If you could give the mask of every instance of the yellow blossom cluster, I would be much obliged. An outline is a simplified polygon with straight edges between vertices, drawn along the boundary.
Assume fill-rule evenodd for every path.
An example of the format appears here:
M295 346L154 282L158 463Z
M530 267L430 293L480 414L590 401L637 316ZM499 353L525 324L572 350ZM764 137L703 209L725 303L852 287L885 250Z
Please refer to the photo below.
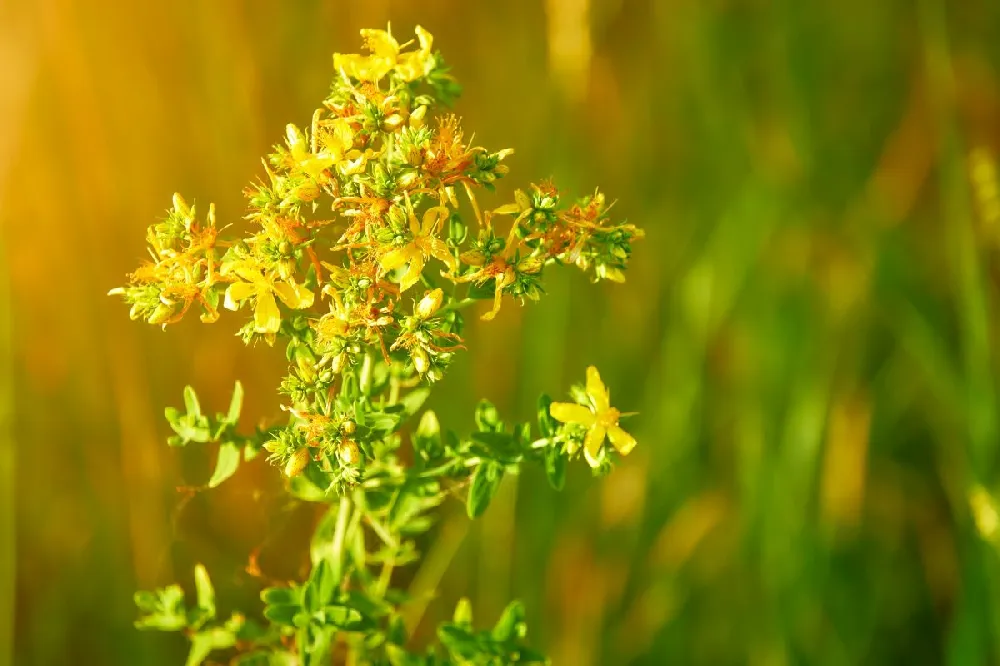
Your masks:
M337 407L330 399L337 376L349 368L361 377L373 354L395 381L407 385L439 379L462 343L460 310L481 300L493 300L481 318L493 319L507 295L521 301L541 298L543 272L553 265L575 265L598 279L622 281L633 241L642 236L641 229L609 220L607 201L599 192L567 204L549 182L517 191L513 202L484 209L477 193L507 174L508 150L491 151L468 143L459 120L445 109L458 90L426 30L417 26L415 40L400 44L388 29L361 31L368 54L335 54L332 92L315 111L307 128L288 125L283 142L264 161L264 176L246 190L248 230L243 238L224 240L217 236L214 206L203 224L178 194L166 220L149 228L151 260L132 274L129 286L115 290L131 304L133 317L164 326L179 320L194 304L201 308L203 321L215 321L220 303L228 310L250 309L252 316L240 332L245 341L287 339L295 363L284 386L298 412L336 418ZM598 379L588 380L594 407L554 406L553 417L590 426L586 453L594 459L606 435L623 454L635 443L620 430Z

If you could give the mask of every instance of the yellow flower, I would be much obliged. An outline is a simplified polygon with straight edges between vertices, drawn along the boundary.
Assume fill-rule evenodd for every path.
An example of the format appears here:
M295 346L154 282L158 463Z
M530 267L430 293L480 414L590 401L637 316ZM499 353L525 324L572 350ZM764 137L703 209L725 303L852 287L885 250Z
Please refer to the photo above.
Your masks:
M636 446L636 440L617 424L622 412L610 406L610 396L595 367L591 366L587 368L586 393L591 403L588 407L574 403L553 402L550 407L550 415L560 422L579 424L589 428L584 443L585 458L592 467L599 465L599 457L606 435L621 455L626 455Z
M400 292L404 292L418 281L427 260L434 257L442 261L451 269L454 264L454 259L445 242L436 236L439 226L449 215L448 209L441 206L429 208L424 214L422 223L417 220L408 196L406 202L409 218L409 224L413 239L404 246L392 249L384 253L379 260L382 275L405 265L409 265L400 281Z
M315 296L309 289L290 280L284 281L271 281L259 271L253 268L239 267L233 271L245 281L236 281L228 287L225 293L224 306L230 310L238 310L247 298L256 297L254 312L255 331L272 337L280 328L281 316L274 297L276 295L291 309L301 309L311 307Z
M348 76L361 81L378 81L394 70L399 77L405 81L412 81L428 74L434 65L431 50L433 40L432 35L418 25L415 30L420 45L419 50L406 53L399 52L410 43L401 46L391 34L391 29L386 31L366 29L361 30L361 34L365 41L366 48L372 53L368 56L353 54L334 54L334 67Z

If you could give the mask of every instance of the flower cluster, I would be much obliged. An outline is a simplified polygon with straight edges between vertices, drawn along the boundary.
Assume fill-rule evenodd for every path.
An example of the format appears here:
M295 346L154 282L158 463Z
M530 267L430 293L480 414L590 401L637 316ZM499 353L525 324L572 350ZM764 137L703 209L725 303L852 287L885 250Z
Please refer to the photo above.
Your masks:
M212 650L244 646L247 663L321 663L337 639L346 642L354 664L543 663L519 643L524 632L519 607L513 604L492 632L477 632L465 618L438 630L449 658L413 655L403 650L396 591L390 588L392 568L415 559L414 537L430 528L427 511L457 492L465 493L470 517L483 513L505 475L527 461L542 464L552 487L562 488L567 461L581 454L600 472L635 446L594 367L588 370L586 386L575 391L576 404L540 400L536 439L530 423L507 424L486 400L475 411L476 431L465 438L441 428L433 412L424 411L409 439L412 450L400 456L407 420L416 417L431 388L463 347L463 309L484 300L493 304L480 317L493 320L506 299L539 300L545 272L554 266L574 265L597 280L623 281L633 241L643 236L639 228L610 220L608 203L600 191L567 204L550 182L515 191L514 202L485 207L478 198L506 173L510 150L491 151L468 142L457 118L443 110L459 91L426 30L416 28L416 42L399 43L388 30L362 30L368 55L334 55L335 78L330 92L305 129L288 124L283 142L264 160L264 176L246 190L248 231L243 238L221 239L213 205L203 221L179 194L165 220L149 228L150 260L130 275L129 286L112 290L131 304L131 317L165 327L180 320L194 305L206 323L218 320L220 307L250 315L238 334L247 342L284 343L290 370L280 386L288 421L248 436L235 433L243 393L238 384L227 415L204 415L192 389L185 391L186 413L168 409L173 445L217 443L220 451L209 488L221 483L263 449L288 477L288 490L299 499L335 505L315 536L311 578L302 585L264 590L268 632L249 631L242 615L216 625L207 574L199 573L199 609L187 611L176 588L142 596L143 626L189 632L194 665ZM298 651L298 661L287 661L289 645ZM380 542L377 552L368 552L373 536Z
M492 320L508 295L522 301L541 298L543 273L551 266L571 264L589 272L595 280L623 281L632 241L642 236L641 229L609 220L607 200L599 191L567 205L550 182L517 191L513 202L486 210L476 195L506 173L509 150L492 151L468 144L456 116L438 112L456 88L439 56L431 52L432 35L417 27L417 45L399 44L389 31L366 30L362 33L370 55L335 55L336 76L329 96L314 113L307 131L289 124L284 142L265 161L266 176L247 190L250 235L240 240L222 240L218 235L213 206L203 224L179 194L166 219L148 230L152 260L132 274L128 288L116 289L132 306L131 316L164 326L178 321L194 304L201 308L203 321L216 321L220 302L228 310L250 309L253 318L240 330L245 341L260 339L272 345L278 336L288 338L293 371L283 387L294 399L289 411L297 425L326 421L341 423L350 417L327 398L332 384L345 369L359 369L374 350L402 388L440 378L462 343L460 309L479 299L492 297L493 306L481 317ZM334 453L342 449L341 437L331 429L306 427L305 445ZM276 445L277 460L292 472L301 469L301 447Z

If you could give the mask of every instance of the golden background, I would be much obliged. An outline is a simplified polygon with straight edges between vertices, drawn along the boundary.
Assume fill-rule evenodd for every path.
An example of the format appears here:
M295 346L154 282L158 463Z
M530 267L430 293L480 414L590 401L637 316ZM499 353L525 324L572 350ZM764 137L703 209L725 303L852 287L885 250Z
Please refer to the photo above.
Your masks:
M338 2L37 0L0 7L0 664L180 664L185 646L179 636L135 632L132 591L190 579L193 562L207 563L225 604L252 604L261 584L243 570L257 548L265 576L293 577L311 514L281 501L276 471L256 462L215 492L188 493L210 474L210 452L168 450L163 412L190 382L208 409L222 410L236 378L247 386L246 423L279 415L275 388L285 366L281 349L244 348L234 336L239 315L207 327L192 319L166 331L130 322L120 301L105 296L144 255L144 227L164 214L174 190L200 204L215 201L222 221L239 221L243 187L262 172L259 160L291 121L303 126L328 89L332 52L356 52L360 27L427 28L466 90L456 109L481 146L516 148L502 193L552 175L566 195L606 190L619 216L645 228L625 285L593 285L571 271L553 272L542 304L519 308L508 302L495 322L470 324L467 352L433 398L445 424L467 429L476 398L487 396L512 418L529 419L539 391L560 395L592 363L599 366L619 408L641 412L630 424L640 446L607 480L592 480L581 463L558 495L535 469L507 483L484 519L469 527L458 502L448 508L415 581L437 591L417 640L465 594L488 624L511 596L526 600L530 642L548 651L557 666L637 664L1000 664L1000 562L984 508L978 534L968 497L977 485L997 489L1000 196L988 180L969 179L969 154L994 155L1000 145L1000 5L974 0L564 0L492 2Z

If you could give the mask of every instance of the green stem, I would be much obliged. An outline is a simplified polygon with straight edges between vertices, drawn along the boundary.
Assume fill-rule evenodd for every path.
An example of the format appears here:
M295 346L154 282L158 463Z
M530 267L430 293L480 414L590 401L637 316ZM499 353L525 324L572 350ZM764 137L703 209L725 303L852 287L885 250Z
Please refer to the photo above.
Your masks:
M344 569L344 544L347 527L351 511L351 501L346 495L340 498L337 520L332 542L332 549L334 556L333 563L333 574L335 580L342 581Z

